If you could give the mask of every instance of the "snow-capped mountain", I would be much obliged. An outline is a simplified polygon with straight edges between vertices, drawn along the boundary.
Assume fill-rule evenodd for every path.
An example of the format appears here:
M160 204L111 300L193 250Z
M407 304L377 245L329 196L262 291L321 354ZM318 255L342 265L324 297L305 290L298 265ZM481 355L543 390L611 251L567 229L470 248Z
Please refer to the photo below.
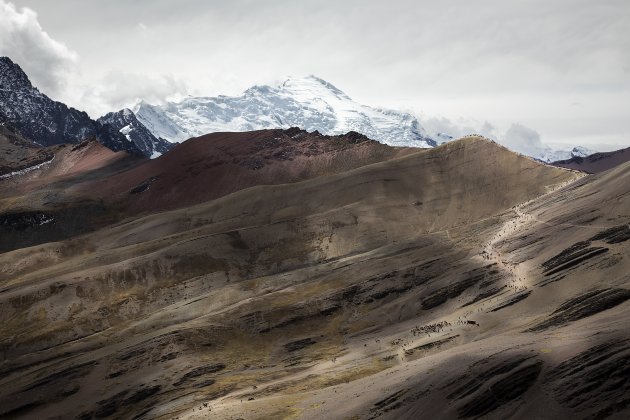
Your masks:
M566 160L576 157L585 157L596 153L596 151L580 146L572 148L571 150L554 150L550 148L547 152L542 155L539 159L547 163L559 161Z
M157 157L164 153L173 147L173 144L165 140L156 138L143 124L138 121L134 113L128 109L124 109L120 111L109 113L97 120L102 124L111 126L123 135L128 141L132 143L146 156L153 158Z
M589 154L594 152L578 146L572 150L555 150L541 142L537 132L515 123L504 135L497 134L489 123L482 124L469 122L461 126L443 118L430 118L423 122L413 115L405 112L371 107L357 103L332 84L314 76L303 78L289 78L279 86L259 85L249 88L240 96L188 97L179 102L167 102L162 105L152 105L140 100L132 109L138 119L155 137L177 142L213 132L230 131L246 131L262 129L296 127L329 135L343 134L349 131L356 131L382 143L395 146L433 147L473 132L480 132L515 151L545 162L550 162Z
M432 124L431 119L423 122L410 113L367 106L358 103L333 85L317 77L289 78L278 86L258 85L247 89L241 96L189 97L179 102L168 102L162 105L151 105L143 101L138 102L132 111L126 109L108 114L94 121L86 113L52 100L34 87L22 69L7 57L0 57L0 124L9 126L25 138L43 146L64 143L77 143L89 138L95 138L102 144L115 151L122 150L151 157L157 157L171 148L172 143L213 132L296 127L329 135L335 135L355 131L383 143L395 146L432 147L459 137L469 129L449 123ZM515 123L503 136L481 131L486 135L513 150L545 162L551 162L589 155L596 152L582 147L576 147L571 150L554 150L541 142L538 133Z
M27 139L44 146L65 143L78 143L89 138L94 138L107 147L115 151L123 150L133 153L140 153L138 149L120 133L111 127L93 120L84 112L68 107L64 104L52 100L33 86L27 76L18 65L14 63L7 57L0 57L0 123L9 125L21 135Z
M374 108L359 104L333 85L315 76L310 76L303 78L290 78L278 86L255 86L248 89L240 96L189 97L179 102L168 102L163 105L151 105L141 100L133 109L139 121L149 129L155 137L177 142L212 132L231 131L247 131L260 129L297 127L310 131L317 131L327 135L336 135L356 131L382 143L397 146L431 147L437 145L437 141L428 134L416 117L408 113L391 110Z

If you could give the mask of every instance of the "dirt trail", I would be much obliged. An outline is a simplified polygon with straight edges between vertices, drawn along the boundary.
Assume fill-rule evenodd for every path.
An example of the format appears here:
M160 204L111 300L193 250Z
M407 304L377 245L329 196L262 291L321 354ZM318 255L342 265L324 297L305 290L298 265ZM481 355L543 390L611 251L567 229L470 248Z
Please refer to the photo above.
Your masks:
M497 264L502 269L511 275L511 282L508 286L512 289L514 293L523 292L530 288L530 284L528 278L527 270L523 263L515 263L502 254L497 245L509 237L520 232L528 225L532 223L536 223L545 224L551 226L564 226L581 227L598 229L607 228L599 226L584 226L564 223L554 224L540 220L534 215L525 211L524 208L531 203L557 191L576 181L581 178L577 178L554 186L546 194L531 200L518 204L511 209L516 213L516 218L506 221L497 232L483 248L480 254L483 259Z

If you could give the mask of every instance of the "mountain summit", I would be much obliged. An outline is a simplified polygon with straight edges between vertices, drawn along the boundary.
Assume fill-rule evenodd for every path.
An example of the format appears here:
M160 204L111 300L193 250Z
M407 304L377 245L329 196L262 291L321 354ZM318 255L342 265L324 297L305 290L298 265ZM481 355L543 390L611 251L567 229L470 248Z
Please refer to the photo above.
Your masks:
M308 131L317 131L326 135L337 135L355 131L382 143L394 146L432 147L438 144L427 132L413 115L397 111L370 107L357 103L335 86L315 76L308 76L303 78L289 78L277 86L257 85L248 89L240 96L188 97L179 102L169 102L163 105L151 105L141 101L133 109L139 121L149 129L155 137L177 142L212 132L245 131L263 129L299 127Z
M34 89L28 77L20 67L20 66L15 63L7 57L0 57L0 90L5 91L12 88L21 90L26 89Z
M121 134L108 125L104 125L91 119L86 113L67 106L60 102L54 101L34 87L20 66L7 57L0 57L0 123L9 125L26 138L38 144L46 146L64 143L77 143L89 138L95 138L102 144L115 151L125 151L133 153L139 153L138 149Z
M107 125L112 127L124 136L128 141L132 143L146 156L153 158L157 157L164 153L174 146L173 144L165 140L156 138L143 124L138 121L134 113L130 110L126 108L120 111L109 113L97 120L102 124Z

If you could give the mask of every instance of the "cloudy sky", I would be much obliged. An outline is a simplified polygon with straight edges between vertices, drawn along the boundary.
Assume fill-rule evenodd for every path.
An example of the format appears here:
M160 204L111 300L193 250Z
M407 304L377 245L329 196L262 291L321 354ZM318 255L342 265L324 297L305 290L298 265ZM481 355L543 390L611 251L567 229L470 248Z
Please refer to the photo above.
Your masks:
M8 55L25 69L35 84L52 97L89 112L94 117L132 103L139 97L154 103L187 95L238 94L251 85L279 82L288 75L316 75L331 82L358 102L412 111L428 117L442 117L444 125L464 120L489 121L500 133L513 130L516 140L594 146L603 150L630 144L630 0L520 0L516 2L497 0L428 1L416 0L311 0L233 0L227 1L175 0L0 0L0 55Z

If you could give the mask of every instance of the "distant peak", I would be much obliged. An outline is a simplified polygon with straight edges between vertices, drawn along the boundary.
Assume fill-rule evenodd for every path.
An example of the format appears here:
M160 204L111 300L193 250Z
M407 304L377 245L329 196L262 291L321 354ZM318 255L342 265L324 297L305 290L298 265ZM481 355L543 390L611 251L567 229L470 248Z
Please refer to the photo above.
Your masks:
M98 119L99 122L104 123L111 124L117 120L125 121L127 123L133 123L137 121L135 114L128 108L124 108L114 112L110 112L104 115Z
M349 97L342 91L332 84L323 79L313 75L306 75L308 76L301 77L289 76L279 87L288 90L298 89L321 90L322 88L338 96L342 96L349 99Z

